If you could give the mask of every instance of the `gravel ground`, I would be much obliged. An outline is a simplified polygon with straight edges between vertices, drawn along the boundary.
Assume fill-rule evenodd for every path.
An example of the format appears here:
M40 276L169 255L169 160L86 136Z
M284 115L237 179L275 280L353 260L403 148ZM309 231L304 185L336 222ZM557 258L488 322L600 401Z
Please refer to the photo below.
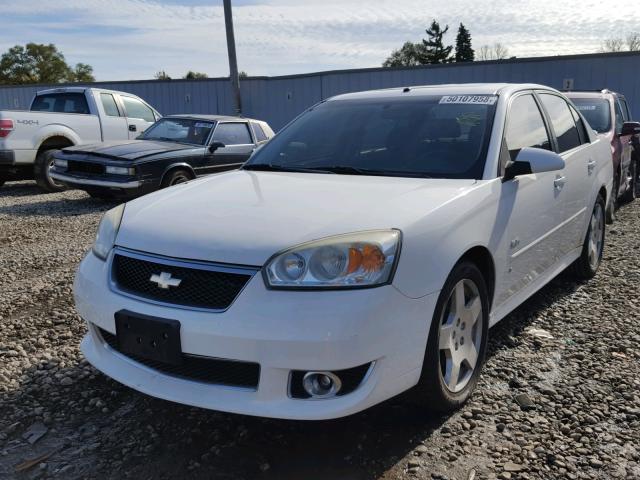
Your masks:
M181 406L147 397L107 379L84 361L77 347L86 328L73 309L72 283L75 267L91 244L101 213L112 206L92 199L77 191L41 195L32 182L10 183L0 189L0 478L84 478L303 479L520 479L640 478L640 385L639 260L640 200L621 209L617 224L609 228L603 266L594 280L579 285L562 275L490 331L489 357L476 393L462 410L447 417L433 417L398 398L349 418L326 422L291 422L230 415ZM522 393L533 402L528 408L519 406Z

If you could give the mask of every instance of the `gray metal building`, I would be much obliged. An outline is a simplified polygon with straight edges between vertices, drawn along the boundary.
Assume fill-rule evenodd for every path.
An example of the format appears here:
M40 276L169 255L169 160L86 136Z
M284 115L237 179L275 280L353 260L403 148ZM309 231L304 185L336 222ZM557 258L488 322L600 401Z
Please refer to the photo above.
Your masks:
M252 77L241 81L244 115L267 120L276 131L308 107L321 100L341 93L391 87L449 83L492 82L534 82L558 88L598 90L608 88L625 94L634 115L640 118L640 52L614 53L528 58L388 69L380 68L334 71L275 77ZM184 113L214 113L230 114L234 113L232 92L227 78L197 80L158 80L97 82L91 85L133 93L145 99L163 114ZM0 86L0 109L26 109L35 91L57 85L40 85L36 86Z

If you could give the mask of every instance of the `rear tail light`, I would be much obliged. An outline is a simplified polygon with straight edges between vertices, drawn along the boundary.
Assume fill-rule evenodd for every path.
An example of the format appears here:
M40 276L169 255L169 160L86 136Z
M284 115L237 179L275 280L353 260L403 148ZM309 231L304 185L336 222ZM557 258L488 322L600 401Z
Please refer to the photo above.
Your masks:
M4 138L8 136L14 129L14 124L13 120L9 119L0 119L0 138Z

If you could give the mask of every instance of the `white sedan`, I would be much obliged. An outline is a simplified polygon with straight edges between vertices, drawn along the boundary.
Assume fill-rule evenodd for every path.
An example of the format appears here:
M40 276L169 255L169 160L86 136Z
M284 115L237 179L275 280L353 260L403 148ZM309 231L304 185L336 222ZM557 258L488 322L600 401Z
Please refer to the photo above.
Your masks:
M328 419L352 414L412 388L411 395L429 409L444 411L456 408L469 398L479 378L490 328L568 266L582 278L591 278L599 267L604 243L604 209L610 197L613 175L609 149L561 93L545 86L524 84L473 84L404 88L340 95L310 108L253 155L241 170L196 180L134 200L105 213L93 248L79 266L75 284L76 307L89 326L81 347L87 360L107 375L139 391L179 403L242 414L295 419Z

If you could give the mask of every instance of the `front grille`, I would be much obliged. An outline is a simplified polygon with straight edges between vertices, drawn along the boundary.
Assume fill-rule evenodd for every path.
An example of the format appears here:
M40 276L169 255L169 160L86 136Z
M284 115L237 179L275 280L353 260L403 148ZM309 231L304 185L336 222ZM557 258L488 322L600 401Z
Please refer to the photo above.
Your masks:
M97 174L97 175L105 173L105 169L104 165L94 163L77 161L69 160L67 170L69 172L83 173L90 174Z
M331 371L341 379L342 386L337 396L345 395L352 392L359 387L371 367L371 363L367 363L353 368ZM304 376L308 371L295 370L291 372L290 383L290 394L292 398L306 399L311 397L303 388L303 382Z
M182 365L176 366L157 361L145 359L135 355L124 353L119 350L116 336L96 326L102 338L113 350L117 351L131 359L150 368L174 377L203 382L212 384L257 389L260 375L260 365L256 363L197 356L182 353Z
M113 258L112 277L117 288L121 291L155 301L188 307L221 310L228 308L249 280L255 271L246 269L241 273L230 272L231 268L219 268L202 264L169 261L165 263L160 259L149 260L116 253ZM152 276L164 273L171 275L172 280L180 280L179 285L161 289L158 284L151 281Z

